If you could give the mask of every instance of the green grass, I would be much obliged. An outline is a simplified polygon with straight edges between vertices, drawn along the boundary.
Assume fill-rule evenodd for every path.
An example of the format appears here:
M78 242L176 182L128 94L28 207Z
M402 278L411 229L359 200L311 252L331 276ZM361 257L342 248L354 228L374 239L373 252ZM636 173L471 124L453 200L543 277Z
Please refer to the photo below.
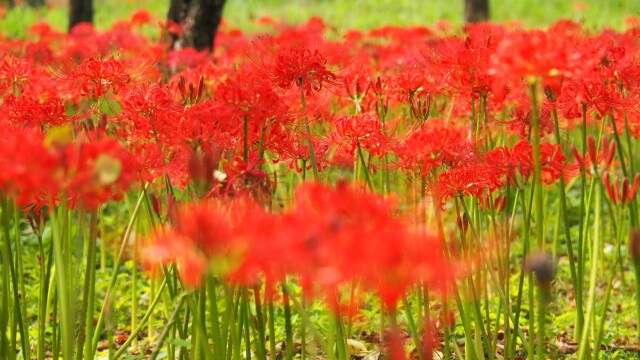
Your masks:
M455 25L461 25L463 18L463 0L434 0L422 1L400 0L228 0L224 14L229 26L247 31L257 31L261 29L254 21L258 18L266 15L292 23L302 22L313 16L320 16L339 31L352 28L368 29L385 25L415 25L419 24L431 26L442 20L447 21ZM585 11L576 10L575 1L569 0L521 0L517 1L491 0L491 12L493 21L502 22L516 20L528 27L545 27L560 19L570 19L582 22L589 28L598 29L609 27L620 29L624 28L624 19L630 16L640 17L640 0L584 0L580 2L586 5ZM95 23L98 28L108 28L118 20L127 18L136 10L146 8L160 19L166 14L169 0L128 1L124 0L95 0ZM50 9L35 10L19 7L9 12L5 18L0 20L0 31L10 36L24 36L28 27L39 20L45 20L61 31L66 28L67 16L64 6L57 6Z

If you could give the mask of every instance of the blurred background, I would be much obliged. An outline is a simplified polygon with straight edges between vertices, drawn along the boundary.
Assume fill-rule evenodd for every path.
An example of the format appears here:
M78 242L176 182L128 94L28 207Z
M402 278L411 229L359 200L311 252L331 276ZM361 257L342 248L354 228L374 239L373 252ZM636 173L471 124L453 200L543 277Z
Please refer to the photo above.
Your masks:
M465 17L465 0L431 0L424 1L404 0L226 0L223 17L225 26L249 32L264 30L256 20L266 16L292 23L304 22L314 16L318 16L338 31L353 28L365 30L386 25L420 25L433 26L445 23L456 25L463 24ZM622 30L628 17L640 17L640 0L584 0L580 1L564 0L488 0L490 11L490 20L498 22L509 22L516 21L527 27L545 27L560 19L569 19L580 22L595 30L610 27ZM0 0L0 32L7 36L23 36L30 25L43 20L60 30L66 29L68 22L69 0ZM117 21L128 18L138 10L145 9L152 13L154 24L166 18L171 0L95 0L93 4L94 26L99 29L107 29ZM466 0L468 2L482 2L485 0ZM32 6L42 2L45 6Z

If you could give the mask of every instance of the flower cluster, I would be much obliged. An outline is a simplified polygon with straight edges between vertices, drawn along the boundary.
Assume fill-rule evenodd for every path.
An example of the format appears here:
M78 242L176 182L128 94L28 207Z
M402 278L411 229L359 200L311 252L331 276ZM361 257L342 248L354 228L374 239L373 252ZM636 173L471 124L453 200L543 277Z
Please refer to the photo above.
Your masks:
M511 192L526 206L527 230L542 217L542 193L558 185L563 193L580 177L584 193L588 179L612 206L618 205L637 217L637 140L640 136L640 49L639 30L591 32L570 21L561 21L544 32L491 24L468 25L458 34L423 28L386 27L365 32L353 30L338 42L326 36L328 27L317 18L297 26L272 25L271 37L258 37L222 27L214 55L189 49L169 50L142 36L139 30L151 22L149 13L141 12L103 33L84 23L65 35L44 24L36 24L27 39L0 39L0 194L25 211L61 208L93 211L117 203L133 191L138 191L149 221L139 228L150 232L143 262L157 270L172 262L186 288L199 288L210 275L249 287L265 277L272 285L294 276L310 294L323 294L331 306L340 307L334 295L343 285L356 281L380 296L385 307L392 309L415 287L436 287L446 292L465 267L457 263L457 239L472 269L474 250L484 257L486 233L511 239L512 226L499 226L493 212L485 230L477 212L470 222L468 205L499 211L508 208L512 217L521 216ZM582 211L590 215L592 196L581 195ZM615 223L617 234L630 227ZM588 233L581 220L579 234ZM467 248L472 232L475 244Z

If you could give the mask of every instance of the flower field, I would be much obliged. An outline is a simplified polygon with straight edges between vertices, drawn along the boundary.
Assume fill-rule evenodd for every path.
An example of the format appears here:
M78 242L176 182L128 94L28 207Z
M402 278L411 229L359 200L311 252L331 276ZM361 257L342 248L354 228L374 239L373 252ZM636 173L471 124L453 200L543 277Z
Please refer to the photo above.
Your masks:
M103 31L82 23L67 35L42 22L31 26L25 38L0 37L0 359L8 359L402 359L631 359L640 351L640 217L637 195L640 177L640 20L630 19L625 30L592 30L565 19L544 30L527 30L516 25L485 23L456 27L380 27L369 30L346 30L337 37L320 17L292 26L265 17L258 21L268 34L255 35L225 26L218 32L214 54L187 49L167 50L174 26L162 26L157 37L148 33L158 19L141 10Z

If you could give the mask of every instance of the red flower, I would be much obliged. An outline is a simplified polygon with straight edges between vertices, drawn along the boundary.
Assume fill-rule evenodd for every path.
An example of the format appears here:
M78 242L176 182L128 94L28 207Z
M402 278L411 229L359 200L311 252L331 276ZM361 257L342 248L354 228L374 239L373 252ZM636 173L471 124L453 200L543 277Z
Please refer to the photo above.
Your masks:
M20 127L33 127L43 129L47 126L53 126L62 125L70 120L66 115L64 104L61 99L54 97L50 97L43 101L36 97L30 94L25 94L17 97L11 94L4 98L4 106L6 106L7 118L10 124Z
M131 79L129 74L125 71L123 63L113 57L105 59L90 58L83 61L71 74L71 78L78 83L81 95L90 95L95 98L99 98L110 90L117 94Z
M340 146L346 146L345 150L354 155L359 145L364 150L368 150L373 156L381 156L386 150L386 146L388 142L388 138L382 134L382 123L378 118L370 114L367 113L363 114L348 116L340 116L334 122L335 130L329 135L332 141Z
M612 184L608 170L602 176L602 180L606 190L610 198L615 205L621 203L626 205L634 201L637 193L640 182L640 174L636 174L632 185L627 177L623 178L621 184L614 179Z
M58 160L57 156L44 146L41 132L32 128L16 128L4 125L2 129L3 135L0 139L0 166L3 170L0 174L0 188L9 195L14 197L16 203L20 206L32 205L36 203L40 205L46 205L49 199L56 191L58 185L55 177Z
M558 108L562 111L562 115L566 118L571 119L578 118L583 116L583 106L587 111L596 110L600 119L612 110L622 108L626 105L624 100L618 92L610 86L606 86L597 76L596 73L593 78L584 78L566 81L563 85L558 100Z
M310 95L321 90L326 84L335 84L337 76L326 68L326 59L321 55L317 49L313 51L303 46L290 46L278 48L274 50L268 50L267 59L258 59L254 58L258 65L267 75L276 86L287 90L293 86L300 86L306 95Z
M142 25L149 24L151 21L151 15L149 11L145 9L140 9L132 14L130 20L132 24L137 25Z
M464 129L451 126L447 126L444 122L433 119L422 128L409 134L407 139L400 145L394 148L394 152L399 156L399 165L403 170L412 171L419 171L421 174L426 175L439 166L444 165L448 167L456 165L473 157L473 145L469 140L468 132Z
M81 206L87 209L94 209L108 200L121 198L131 185L142 177L140 161L115 140L106 138L100 139L90 139L91 134L81 134L76 142L54 147L54 151L59 157L59 162L56 174L60 195L68 201L70 207Z

